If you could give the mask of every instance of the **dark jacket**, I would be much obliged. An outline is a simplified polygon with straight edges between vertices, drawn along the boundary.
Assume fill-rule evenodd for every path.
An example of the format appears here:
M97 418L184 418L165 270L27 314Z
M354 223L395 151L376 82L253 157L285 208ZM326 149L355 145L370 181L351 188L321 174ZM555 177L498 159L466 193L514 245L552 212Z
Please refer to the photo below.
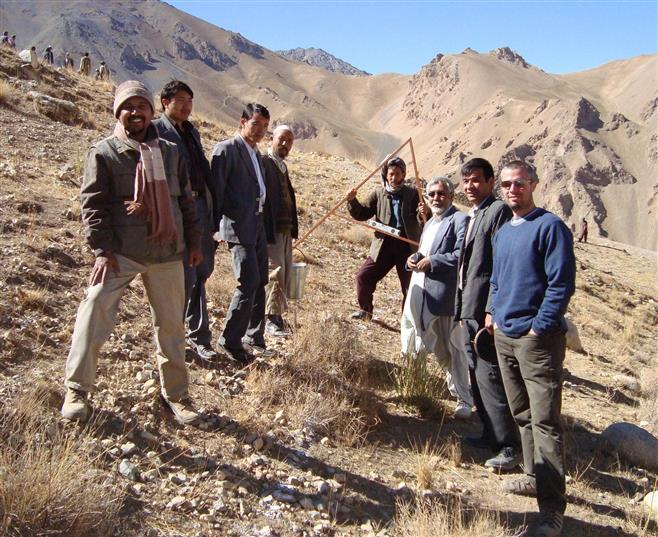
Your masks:
M512 217L511 209L502 201L491 195L482 204L475 217L469 237L462 247L458 267L458 273L462 278L462 290L457 286L455 306L455 320L466 319L473 319L482 325L486 312L493 261L493 239L498 229Z
M175 126L164 113L160 118L153 120L152 123L157 130L160 137L176 144L182 157L185 161L191 174L192 170L190 169L192 161L186 144L178 132ZM200 172L206 186L206 198L213 223L215 219L212 215L212 198L211 189L212 185L210 164L205 156L199 132L188 120L183 123L183 128L190 132L198 150L199 156L198 162L201 168ZM217 232L217 229L212 230Z
M348 211L353 218L360 221L364 221L374 217L378 221L386 225L390 225L392 215L391 196L383 187L378 187L370 193L363 204L356 199L348 201ZM407 238L414 241L419 241L422 229L417 210L419 202L417 190L405 184L400 191L402 203L401 210L404 232ZM376 262L384 239L388 235L376 231L372 240L369 255ZM410 245L415 252L416 247Z
M102 251L111 251L141 262L164 262L181 258L186 247L198 247L200 242L200 227L189 188L187 170L184 161L180 157L176 145L160 138L159 142L178 236L177 243L161 245L146 238L150 234L149 223L141 216L127 215L125 203L133 200L136 168L139 158L139 153L112 135L94 145L87 154L81 191L82 216L86 241L97 255ZM156 132L153 128L149 135L156 136Z
M292 220L291 237L297 240L299 230L297 210L295 192L291 183L288 172L284 175L280 170L273 158L266 154L263 158L263 165L266 175L267 196L266 200L269 205L269 209L265 214L266 221L266 226L272 229L276 229L276 222L279 211L282 193L281 187L282 183L286 182L292 205Z
M457 282L457 266L465 233L468 217L451 205L444 215L441 226L430 247L428 257L431 263L431 269L425 276L424 282L423 299L426 306L431 314L437 316L450 316L454 314L455 293ZM431 221L425 225L424 231Z
M211 161L211 192L213 199L215 222L214 226L218 229L221 240L246 245L255 245L257 238L258 209L260 192L258 181L249 153L238 135L230 139L220 142L215 146ZM273 220L270 214L265 221L267 242L274 243L274 230L266 224ZM262 157L259 157L263 179L266 183L266 176L262 164ZM267 202L264 207L264 212L271 211L271 205Z

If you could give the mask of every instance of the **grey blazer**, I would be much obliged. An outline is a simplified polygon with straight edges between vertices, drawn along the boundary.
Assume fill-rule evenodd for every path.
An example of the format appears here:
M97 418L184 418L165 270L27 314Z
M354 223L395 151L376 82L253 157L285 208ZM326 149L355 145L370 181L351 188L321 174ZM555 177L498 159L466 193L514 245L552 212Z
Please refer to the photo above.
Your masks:
M220 238L228 242L246 245L255 245L257 240L258 222L260 217L258 213L258 199L260 195L258 180L249 153L238 135L232 138L221 142L216 145L213 152L211 162L211 176L213 203L216 222ZM260 156L259 163L264 181L266 176ZM268 240L273 236L273 231L266 229ZM264 211L272 210L266 203Z
M432 315L439 316L454 315L455 293L457 285L457 267L467 223L469 217L451 206L445 214L440 228L432 243L428 255L431 265L431 270L425 275L423 297L424 303ZM425 226L424 232L428 225L429 221Z
M458 266L458 274L462 274L462 291L457 285L455 305L455 320L466 319L473 319L482 325L486 313L493 259L492 241L498 229L512 217L511 209L502 201L491 195L485 200L476 214L468 240L462 245Z

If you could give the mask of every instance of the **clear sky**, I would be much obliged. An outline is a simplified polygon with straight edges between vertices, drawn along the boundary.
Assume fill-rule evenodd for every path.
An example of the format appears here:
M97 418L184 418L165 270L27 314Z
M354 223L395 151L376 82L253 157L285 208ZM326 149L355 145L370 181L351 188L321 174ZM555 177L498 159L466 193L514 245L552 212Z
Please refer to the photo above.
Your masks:
M239 33L272 51L307 46L321 48L361 69L376 74L387 72L414 74L438 53L458 53L468 47L482 53L501 46L510 46L530 63L552 73L566 73L595 67L612 60L658 52L658 0L590 1L452 1L430 0L393 1L244 0L168 0L169 4L227 30Z

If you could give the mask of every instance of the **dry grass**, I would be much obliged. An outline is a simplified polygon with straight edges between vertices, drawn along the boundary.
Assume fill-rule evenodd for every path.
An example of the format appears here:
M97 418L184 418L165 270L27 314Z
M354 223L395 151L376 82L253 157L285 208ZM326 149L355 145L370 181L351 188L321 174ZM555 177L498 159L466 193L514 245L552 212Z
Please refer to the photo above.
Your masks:
M420 447L416 447L415 457L416 461L416 478L419 490L424 490L431 489L434 484L435 477L434 473L439 463L440 455L439 451L434 447L433 443L428 442Z
M447 389L446 381L443 375L439 376L435 370L428 362L429 352L424 348L417 352L413 350L401 354L399 367L392 371L392 380L396 391L400 399L404 403L412 405L424 412L436 412L441 410L440 400L446 397Z
M72 537L112 535L123 496L118 486L106 478L105 474L94 467L91 453L84 449L84 443L75 431L62 431L55 420L51 419L53 407L59 405L59 395L48 385L38 385L28 393L10 402L0 412L0 433L4 447L0 452L0 530L3 535L27 536L32 535L64 535Z
M658 365L654 362L654 367L645 369L640 376L640 380L642 389L638 411L638 417L640 421L645 421L649 424L645 428L654 434L658 434Z
M16 299L19 306L22 310L26 309L43 311L47 304L48 300L48 290L41 288L34 289L30 288L21 287L16 289Z
M437 455L442 459L447 460L453 467L459 467L462 462L462 456L461 443L458 437L453 434L447 438L439 450Z
M6 80L0 79L0 106L4 106L10 103L11 97L13 95L14 91L13 87Z
M498 537L512 537L515 533L503 525L495 514L484 510L466 507L458 500L449 501L445 504L423 499L415 504L409 503L399 503L393 533L397 537L471 537L475 536Z
M378 421L381 409L377 398L365 387L385 375L378 370L378 365L364 350L352 325L332 317L324 319L307 319L294 335L291 355L286 362L277 366L275 370L269 369L252 371L247 379L247 392L248 404L242 403L237 411L246 419L259 428L271 426L271 417L279 409L283 410L289 425L297 429L304 428L329 436L342 443L352 445L362 439L369 428Z
M372 238L372 232L367 230L363 227L356 225L348 227L340 233L340 238L346 241L359 246L367 247L370 245Z

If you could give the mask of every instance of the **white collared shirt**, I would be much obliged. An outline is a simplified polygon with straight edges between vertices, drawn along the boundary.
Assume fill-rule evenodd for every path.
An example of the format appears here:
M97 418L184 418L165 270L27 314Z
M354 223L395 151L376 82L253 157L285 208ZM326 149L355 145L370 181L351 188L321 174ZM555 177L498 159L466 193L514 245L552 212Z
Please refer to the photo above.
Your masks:
M239 134L240 139L244 145L247 149L251 159L255 171L259 186L260 195L258 199L259 203L259 213L263 211L263 207L265 202L266 195L266 191L264 179L261 172L261 168L257 156L258 150L250 145L242 136L243 135Z

